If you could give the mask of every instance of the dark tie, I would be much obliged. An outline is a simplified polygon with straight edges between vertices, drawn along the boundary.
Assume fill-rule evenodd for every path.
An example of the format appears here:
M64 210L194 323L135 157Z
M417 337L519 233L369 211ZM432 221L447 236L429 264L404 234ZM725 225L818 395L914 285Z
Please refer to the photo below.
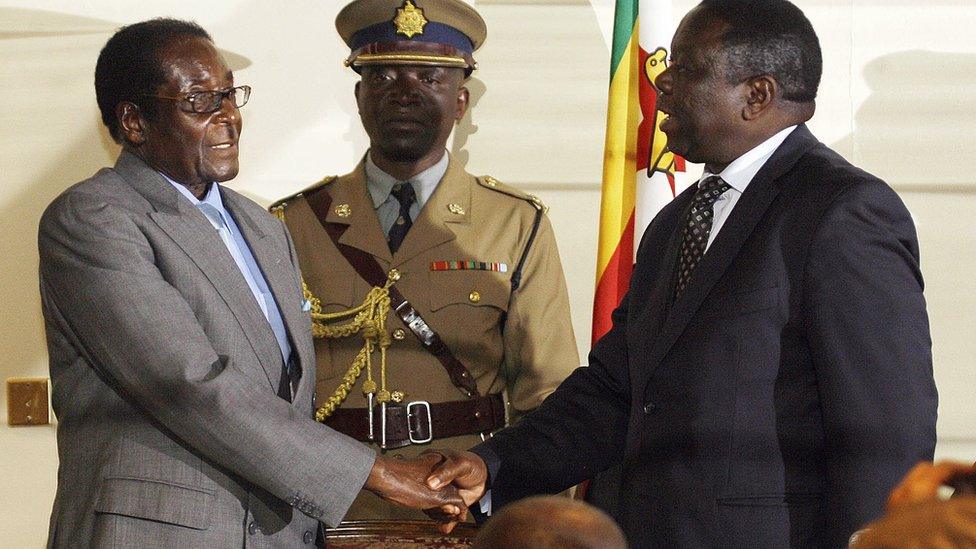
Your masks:
M409 182L395 184L390 194L399 202L399 215L390 230L388 236L388 242L391 253L396 253L403 241L412 224L412 222L409 211L416 199L414 188Z
M279 381L278 396L288 402L292 402L292 394L296 392L301 376L301 369L294 357L294 352L289 359L288 363L284 364L282 369L281 376Z
M683 232L681 247L678 260L677 281L675 289L675 297L681 294L688 282L693 271L704 255L713 221L713 203L731 187L718 176L710 176L700 185L693 198L692 202Z

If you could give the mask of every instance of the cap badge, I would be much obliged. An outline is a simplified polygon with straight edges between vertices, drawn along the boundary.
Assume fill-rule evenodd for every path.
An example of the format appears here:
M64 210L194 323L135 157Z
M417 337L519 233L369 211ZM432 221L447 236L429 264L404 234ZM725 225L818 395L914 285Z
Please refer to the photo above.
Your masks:
M405 0L403 6L396 10L396 15L393 21L397 33L404 35L408 38L412 38L414 35L423 34L423 30L428 21L424 16L422 9L416 7L411 0Z

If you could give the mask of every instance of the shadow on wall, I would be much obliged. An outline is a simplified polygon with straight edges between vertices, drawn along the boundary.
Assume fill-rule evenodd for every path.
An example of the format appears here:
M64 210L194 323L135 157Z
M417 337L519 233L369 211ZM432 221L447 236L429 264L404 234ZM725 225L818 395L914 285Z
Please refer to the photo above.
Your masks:
M865 67L863 75L871 93L855 113L855 133L833 144L833 148L849 156L856 165L880 177L895 186L903 185L946 186L971 185L974 181L972 167L976 162L976 116L976 55L970 54L912 50L888 54L872 60Z
M45 375L44 361L46 357L38 291L36 235L39 218L51 200L69 186L91 176L99 169L113 164L120 150L101 123L96 103L93 82L94 66L100 49L120 24L109 21L32 9L0 8L0 64L5 74L0 90L5 103L2 117L4 130L0 138L0 163L3 167L3 189L0 193L0 256L4 257L3 278L5 283L0 291L0 321L5 328L0 333L0 351L4 356L0 378L19 375ZM236 70L251 64L247 58L224 50L229 65Z
M471 155L467 149L469 137L478 132L478 125L473 121L475 111L478 103L488 89L481 79L472 77L465 84L469 92L469 105L464 117L459 121L454 131L453 140L450 147L450 151L453 159L466 169Z

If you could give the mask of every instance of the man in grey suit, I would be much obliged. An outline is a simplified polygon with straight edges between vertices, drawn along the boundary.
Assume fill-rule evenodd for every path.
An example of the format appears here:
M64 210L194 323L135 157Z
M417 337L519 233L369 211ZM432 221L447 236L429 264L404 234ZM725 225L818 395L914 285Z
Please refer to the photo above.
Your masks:
M392 501L421 508L460 503L457 498L426 490L421 482L436 456L413 460L377 459L369 448L312 420L315 371L310 319L304 304L294 250L283 225L254 203L217 183L232 179L238 173L239 108L247 102L251 88L237 85L207 32L193 23L159 18L121 28L102 49L96 68L96 91L103 120L123 150L116 165L68 189L49 206L39 225L40 285L49 348L54 408L57 415L60 468L48 544L55 547L286 547L313 544L318 523L337 524L361 488L365 487Z

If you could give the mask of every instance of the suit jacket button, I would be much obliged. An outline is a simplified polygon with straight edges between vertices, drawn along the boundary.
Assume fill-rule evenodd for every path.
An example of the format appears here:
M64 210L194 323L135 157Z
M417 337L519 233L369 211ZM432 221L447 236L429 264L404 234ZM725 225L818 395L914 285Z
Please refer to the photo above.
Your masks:
M314 536L313 532L309 531L306 531L303 536L303 542L306 544L311 544L314 540Z
M256 522L252 521L248 524L247 530L249 534L254 535L260 532L260 529Z
M643 409L644 413L648 415L652 414L653 412L657 410L658 406L656 404L649 402L648 402L644 404Z
M398 328L393 332L392 337L396 340L404 340L406 336L406 332L402 328Z

